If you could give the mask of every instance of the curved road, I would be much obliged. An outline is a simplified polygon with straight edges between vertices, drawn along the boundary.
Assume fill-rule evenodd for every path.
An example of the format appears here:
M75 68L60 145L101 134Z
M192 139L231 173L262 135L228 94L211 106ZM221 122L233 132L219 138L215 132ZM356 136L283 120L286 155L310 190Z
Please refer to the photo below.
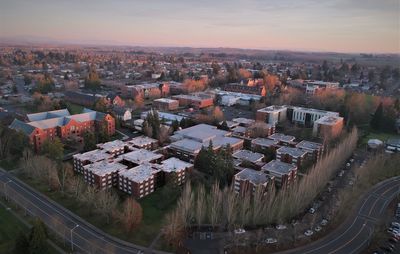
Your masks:
M367 247L374 231L375 226L378 225L380 220L384 214L386 208L389 204L400 192L400 177L396 177L384 181L374 186L364 197L360 202L355 202L357 207L346 221L330 234L321 239L302 247L281 252L278 254L318 254L322 253L327 254L350 254L359 253Z
M41 218L45 223L69 243L73 242L74 250L80 253L165 253L165 252L150 250L147 248L129 243L113 237L100 230L55 202L34 190L2 169L0 169L0 190L7 198L11 199L22 207L26 208L26 212ZM385 209L388 205L400 192L400 176L382 182L374 186L364 197L360 202L357 202L358 206L349 218L335 230L331 233L323 238L308 245L282 252L279 254L290 254L294 253L311 254L318 254L322 253L327 254L348 254L359 253L367 246L375 228L384 213Z
M80 253L119 253L123 254L142 253L156 253L163 254L167 252L156 251L121 240L111 236L92 225L68 210L22 182L12 175L0 168L0 191L6 198L16 202L19 206L24 208L25 212L40 218L48 227L57 233L60 237L73 246L75 252Z

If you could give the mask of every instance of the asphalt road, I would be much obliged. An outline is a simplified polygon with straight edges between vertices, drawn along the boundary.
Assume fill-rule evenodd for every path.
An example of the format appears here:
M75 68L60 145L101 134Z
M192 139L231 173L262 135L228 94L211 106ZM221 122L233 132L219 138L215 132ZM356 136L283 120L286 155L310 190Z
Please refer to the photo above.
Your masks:
M69 244L71 244L71 238L76 253L155 253L165 253L167 252L156 251L115 238L95 227L63 207L39 193L2 169L0 169L0 192L5 194L6 198L10 199L23 207L26 213L40 218L47 226L58 234Z
M382 182L374 186L364 197L360 202L355 202L357 207L347 220L334 231L323 238L308 245L282 252L278 254L318 254L322 253L327 254L350 254L359 253L365 249L372 237L375 227L384 214L386 208L389 204L400 192L400 177L395 177Z

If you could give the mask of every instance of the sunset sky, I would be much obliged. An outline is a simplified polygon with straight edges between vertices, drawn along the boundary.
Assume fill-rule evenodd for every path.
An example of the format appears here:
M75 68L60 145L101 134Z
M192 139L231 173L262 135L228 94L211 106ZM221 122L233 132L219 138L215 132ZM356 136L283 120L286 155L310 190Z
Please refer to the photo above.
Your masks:
M349 52L385 52L400 53L400 8L398 0L199 0L109 0L0 0L0 38L37 38L64 42L149 46L233 47L242 48L278 49Z

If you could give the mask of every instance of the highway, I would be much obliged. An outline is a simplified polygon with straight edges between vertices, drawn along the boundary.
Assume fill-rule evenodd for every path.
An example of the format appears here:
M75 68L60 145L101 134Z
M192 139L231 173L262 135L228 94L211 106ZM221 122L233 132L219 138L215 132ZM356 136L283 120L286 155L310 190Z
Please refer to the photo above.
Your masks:
M16 203L21 207L23 207L26 213L39 218L51 229L69 244L75 253L119 253L123 254L128 253L151 253L164 254L165 252L150 250L148 248L140 246L115 238L100 230L55 202L38 192L19 180L15 177L4 170L0 168L0 191L6 198Z
M281 252L277 252L280 254L318 254L322 253L327 254L353 254L362 252L368 245L371 239L376 225L378 225L380 220L384 214L386 209L389 204L396 196L400 194L400 177L395 177L382 182L374 186L363 198L360 202L354 201L357 206L349 217L339 227L329 234L321 239L304 246Z

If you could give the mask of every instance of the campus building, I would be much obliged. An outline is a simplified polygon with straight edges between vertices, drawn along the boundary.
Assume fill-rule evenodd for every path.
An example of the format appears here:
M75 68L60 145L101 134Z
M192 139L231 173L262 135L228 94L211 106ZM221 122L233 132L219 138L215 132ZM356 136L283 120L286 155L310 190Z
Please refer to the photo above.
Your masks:
M344 124L344 120L342 117L336 116L325 116L315 121L313 128L313 135L327 139L335 138L339 136L341 134Z
M211 95L204 93L194 93L192 94L187 94L189 95L184 94L176 95L172 96L172 98L179 101L179 106L188 106L193 107L199 109L211 106L214 104L214 99Z
M202 147L208 147L210 143L213 145L213 149L216 151L225 146L229 145L233 152L234 152L243 148L243 140L235 137L231 137L231 132L226 131L217 129L217 127L205 124L200 124L181 130L175 132L170 138L172 142L168 147L168 151L174 156L186 161L193 163L195 160Z
M167 111L171 111L176 110L179 108L179 101L177 100L165 98L161 98L153 101L153 107L159 110Z
M14 120L9 127L18 131L22 131L29 138L30 144L34 147L35 151L39 151L42 145L45 140L53 140L56 136L62 140L71 139L81 141L83 133L87 131L91 132L100 131L105 131L109 136L114 135L115 131L115 120L111 115L87 109L84 109L84 113L72 115L66 108L61 110L57 110L32 114L28 114L27 117L28 121L24 122L17 119Z
M296 147L303 150L307 152L307 157L313 161L317 161L323 153L324 147L322 144L308 141L303 140L296 145Z

